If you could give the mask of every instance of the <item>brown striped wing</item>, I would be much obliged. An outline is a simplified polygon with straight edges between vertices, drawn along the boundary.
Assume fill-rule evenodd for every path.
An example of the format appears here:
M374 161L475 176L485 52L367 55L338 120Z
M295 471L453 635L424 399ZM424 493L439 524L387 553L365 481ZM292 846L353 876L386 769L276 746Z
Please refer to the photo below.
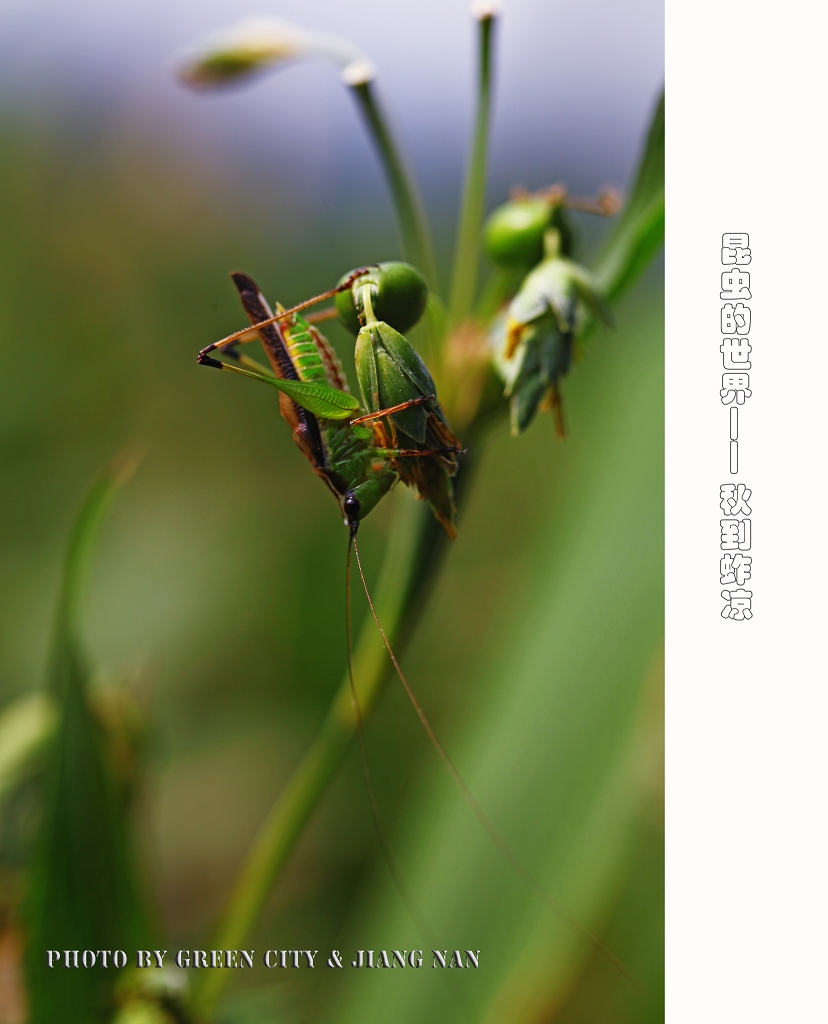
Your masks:
M314 415L301 407L286 395L280 394L280 410L283 417L291 428L295 442L314 468L326 481L327 455L318 421ZM299 381L300 377L291 359L278 324L274 323L260 328L256 332L262 344L275 375L281 379ZM230 275L252 325L273 317L273 313L257 285L248 275L237 272Z

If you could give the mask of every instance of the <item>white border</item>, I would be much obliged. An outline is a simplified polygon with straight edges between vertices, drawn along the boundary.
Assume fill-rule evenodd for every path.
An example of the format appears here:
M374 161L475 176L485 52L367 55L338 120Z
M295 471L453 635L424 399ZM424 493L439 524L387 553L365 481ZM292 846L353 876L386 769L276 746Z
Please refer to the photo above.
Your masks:
M828 907L828 826L825 821L828 744L825 654L824 391L828 382L824 318L826 274L826 32L820 4L770 3L667 3L667 563L668 1023L800 1022L826 1019L826 911ZM752 487L754 619L740 624L719 618L718 485L728 479L728 413L719 402L719 244L724 231L748 231L751 247L753 394L740 418L740 480Z

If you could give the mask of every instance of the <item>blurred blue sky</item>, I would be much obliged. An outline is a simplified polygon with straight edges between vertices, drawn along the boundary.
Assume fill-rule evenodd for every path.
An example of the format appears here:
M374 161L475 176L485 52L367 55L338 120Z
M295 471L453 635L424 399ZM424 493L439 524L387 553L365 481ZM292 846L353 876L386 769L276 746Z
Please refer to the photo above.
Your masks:
M40 133L58 132L81 117L93 128L123 136L158 136L215 169L254 168L262 162L284 182L334 195L351 181L378 179L373 158L358 127L357 116L332 64L298 64L233 94L204 97L183 91L172 79L174 57L195 38L253 15L271 15L351 37L379 68L382 93L432 197L452 198L467 146L473 72L472 28L468 0L425 0L391 3L381 0L236 0L5 0L0 11L0 116L21 116ZM579 190L626 181L654 98L663 80L663 6L660 0L549 2L542 0L504 0L498 41L497 102L493 142L492 186L501 189L517 179L532 187L563 178Z

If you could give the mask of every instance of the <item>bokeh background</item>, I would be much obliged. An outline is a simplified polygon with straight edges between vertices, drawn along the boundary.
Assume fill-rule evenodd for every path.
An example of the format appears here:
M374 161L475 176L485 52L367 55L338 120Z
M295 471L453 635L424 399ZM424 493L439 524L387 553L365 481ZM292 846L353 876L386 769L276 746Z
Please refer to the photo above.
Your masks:
M204 946L241 859L276 793L314 735L344 666L344 532L333 502L293 446L269 390L195 367L196 351L242 324L227 273L243 268L286 303L323 289L348 268L399 254L390 201L356 111L331 66L298 63L248 89L210 98L185 92L172 79L173 56L196 36L251 14L271 14L355 38L379 67L379 84L421 181L446 273L472 104L473 34L466 3L383 3L71 2L7 0L0 15L0 392L0 524L0 696L5 703L41 685L62 552L80 500L94 472L130 438L144 441L148 455L107 522L94 569L85 623L101 686L126 685L142 723L144 742L134 824L145 880L166 947ZM405 659L409 677L468 782L521 857L574 918L598 932L643 982L639 994L508 869L458 796L398 688L390 688L367 731L382 804L409 883L443 946L483 950L479 972L299 972L278 979L256 971L227 998L226 1020L659 1021L661 1014L660 678L662 625L662 301L657 266L617 310L617 330L595 334L564 388L571 436L561 444L545 416L519 442L492 428L455 544ZM655 2L556 4L516 0L505 5L499 33L489 206L497 205L514 182L536 187L563 179L577 194L628 183L662 80L663 7ZM398 899L378 850L355 749L314 817L249 946L330 949L428 947ZM393 508L378 508L361 533L368 578L376 575ZM603 228L579 221L586 252L597 248ZM330 332L347 362L347 337Z

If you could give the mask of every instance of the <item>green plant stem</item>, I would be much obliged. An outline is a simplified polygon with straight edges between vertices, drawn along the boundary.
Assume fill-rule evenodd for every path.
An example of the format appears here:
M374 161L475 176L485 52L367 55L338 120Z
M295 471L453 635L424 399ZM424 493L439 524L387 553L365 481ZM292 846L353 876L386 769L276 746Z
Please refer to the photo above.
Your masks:
M491 111L492 81L492 42L494 17L488 14L479 20L479 69L478 102L474 138L465 182L454 258L449 307L450 322L455 325L468 317L473 307L477 278L482 220L484 208L488 141Z
M287 858L353 739L357 724L347 673L334 697L319 733L270 811L241 872L212 948L223 949L241 948ZM412 629L412 619L425 601L447 542L444 534L423 503L411 501L400 488L397 497L401 505L385 555L380 582L376 590L375 606L391 643L398 645ZM370 615L363 626L355 649L354 670L363 720L367 720L381 693L388 674L389 662ZM500 385L487 389L488 395L466 433L466 440L478 461L487 428L509 408L503 401ZM232 973L219 969L200 972L194 997L195 1009L208 1018ZM607 279L616 300L629 290L645 266L637 251L627 257L633 269L620 266ZM455 482L458 504L466 503L474 462L463 467ZM646 249L650 260L658 248L651 242ZM616 266L610 251L602 257ZM648 218L645 227L655 231Z
M347 672L333 699L319 733L268 814L241 871L212 946L218 949L238 949L242 947L271 889L312 812L347 751L358 726ZM376 590L375 607L392 644L402 627L421 552L421 520L427 509L400 489L397 499L400 505L383 563L382 574ZM354 674L363 721L369 716L378 699L388 674L389 661L372 617L367 616L354 651ZM195 1012L209 1019L232 972L210 969L200 972L193 999ZM357 576L354 587L362 589Z
M411 172L404 160L389 125L387 118L377 97L373 78L350 85L378 152L390 189L399 222L404 254L423 274L432 290L437 284L436 266L431 238L423 207Z
M72 533L64 565L58 606L60 610L57 628L63 634L76 636L80 634L80 613L94 548L100 528L118 488L132 476L143 455L138 445L128 445L107 465L94 482Z

